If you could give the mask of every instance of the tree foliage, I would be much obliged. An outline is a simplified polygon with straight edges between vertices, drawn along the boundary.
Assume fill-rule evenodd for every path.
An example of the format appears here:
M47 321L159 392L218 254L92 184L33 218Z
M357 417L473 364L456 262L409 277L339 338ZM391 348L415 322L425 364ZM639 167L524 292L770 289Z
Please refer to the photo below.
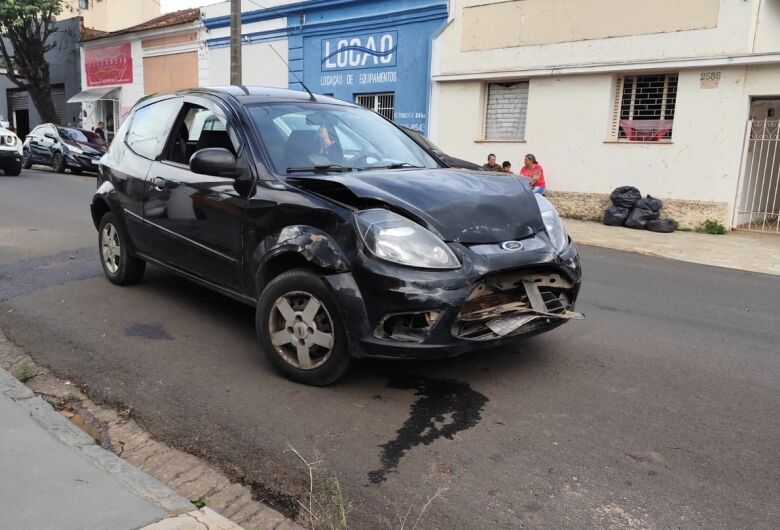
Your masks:
M69 8L63 0L0 0L0 56L4 62L5 74L16 86L27 90L43 121L58 123L58 119L52 98L48 63L45 56L55 45L51 38L57 30L55 18Z

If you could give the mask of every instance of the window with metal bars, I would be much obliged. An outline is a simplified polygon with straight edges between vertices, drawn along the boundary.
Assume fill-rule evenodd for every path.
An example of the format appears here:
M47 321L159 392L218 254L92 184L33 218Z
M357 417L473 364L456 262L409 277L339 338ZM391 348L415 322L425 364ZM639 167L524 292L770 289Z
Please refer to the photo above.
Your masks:
M390 120L394 120L394 93L381 93L377 94L356 94L356 103L377 113Z
M616 87L612 134L618 141L643 142L671 141L675 110L678 81L678 74L654 74L650 75L625 76L618 79Z
M487 85L484 132L484 140L524 140L527 114L529 82L520 82L518 83L493 83Z

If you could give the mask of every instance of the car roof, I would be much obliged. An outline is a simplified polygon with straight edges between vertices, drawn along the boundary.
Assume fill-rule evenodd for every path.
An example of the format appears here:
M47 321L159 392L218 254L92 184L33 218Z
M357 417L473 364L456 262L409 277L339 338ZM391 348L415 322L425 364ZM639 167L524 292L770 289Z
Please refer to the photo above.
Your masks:
M221 87L201 87L185 89L172 92L155 94L143 99L148 101L160 97L166 96L211 95L222 97L229 96L241 105L272 102L304 102L311 101L311 97L307 92L287 89L255 86L225 86ZM315 94L315 101L321 103L336 104L353 107L359 107L355 104L327 96Z

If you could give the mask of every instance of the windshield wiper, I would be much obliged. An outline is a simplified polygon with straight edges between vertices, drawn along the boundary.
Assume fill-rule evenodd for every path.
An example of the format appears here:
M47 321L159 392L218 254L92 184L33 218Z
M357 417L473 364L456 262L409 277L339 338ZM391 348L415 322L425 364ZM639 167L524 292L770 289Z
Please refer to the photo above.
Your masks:
M416 169L420 169L424 168L407 162L400 162L398 163L393 163L388 165L380 166L368 166L360 169L366 170L369 169L402 169L407 168Z
M341 172L351 172L355 170L353 168L340 165L336 164L331 164L329 165L321 165L309 167L288 167L286 170L287 173L296 173L309 172L318 173Z

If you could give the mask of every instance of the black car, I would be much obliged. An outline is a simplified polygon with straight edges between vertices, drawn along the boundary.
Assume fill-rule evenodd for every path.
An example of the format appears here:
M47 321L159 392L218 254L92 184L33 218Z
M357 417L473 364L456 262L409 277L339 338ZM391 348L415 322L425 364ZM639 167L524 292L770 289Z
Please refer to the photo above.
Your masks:
M455 168L482 171L483 169L480 165L461 159L449 155L443 152L439 147L418 131L405 127L401 127L410 137L427 150L436 156L445 165L451 168Z
M334 99L287 90L235 87L220 89L193 89L143 99L134 107L103 158L90 213L98 230L101 262L109 280L122 286L140 281L147 261L255 307L256 328L262 350L286 377L309 384L327 385L342 376L353 357L408 358L441 358L504 343L552 329L578 315L572 312L582 278L577 249L565 232L554 207L516 177L445 168L428 152L392 123L367 109Z
M40 125L33 129L26 137L23 147L23 169L28 169L34 164L42 164L51 166L54 172L63 173L67 168L77 174L84 172L97 172L99 165L99 160L106 151L106 144L99 135L93 132L81 129L61 126L49 123Z

